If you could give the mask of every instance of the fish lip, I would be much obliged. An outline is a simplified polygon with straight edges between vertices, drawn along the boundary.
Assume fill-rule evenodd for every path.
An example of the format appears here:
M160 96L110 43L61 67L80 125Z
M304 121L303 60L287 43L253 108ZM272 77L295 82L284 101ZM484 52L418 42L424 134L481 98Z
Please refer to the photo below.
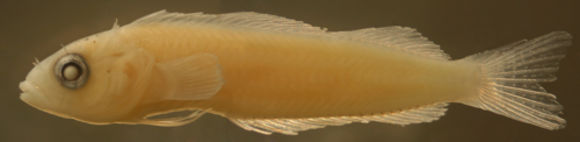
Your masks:
M30 82L26 81L22 81L19 85L19 87L22 92L21 94L27 93L30 94L39 94L37 90L40 88L36 85Z

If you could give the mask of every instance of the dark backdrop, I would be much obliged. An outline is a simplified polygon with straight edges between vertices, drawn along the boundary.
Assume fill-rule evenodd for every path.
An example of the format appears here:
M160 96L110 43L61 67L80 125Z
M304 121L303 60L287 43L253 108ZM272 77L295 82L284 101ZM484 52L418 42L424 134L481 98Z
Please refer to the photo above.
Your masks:
M555 131L549 131L487 112L456 104L451 105L447 115L440 120L432 123L413 125L402 127L393 125L376 123L347 125L303 132L296 136L285 136L277 134L266 136L242 130L225 119L212 115L206 115L194 123L181 127L167 128L147 126L129 126L123 125L95 126L55 117L28 106L19 100L18 84L32 67L33 57L45 58L64 45L79 38L111 28L116 17L122 25L150 13L163 9L179 12L192 12L221 13L237 11L254 11L273 14L305 21L314 25L326 27L330 30L349 30L368 27L378 27L392 25L402 25L416 28L436 43L441 45L444 51L456 59L525 38L532 38L556 30L565 30L580 38L580 2L573 0L500 0L496 1L444 0L413 0L401 1L379 0L324 0L320 1L306 0L211 0L154 1L150 0L118 1L114 0L84 1L69 0L9 1L1 0L0 6L0 141L6 142L19 141L53 141L63 142L92 141L96 142L109 141L178 141L227 142L232 141L247 142L274 141L278 142L293 141L320 142L358 141L437 142L510 142L515 141L538 142L575 142L580 141L579 71L580 49L578 42L570 49L557 74L559 80L554 83L545 84L544 87L559 97L559 101L565 108L563 117L569 121L566 129Z

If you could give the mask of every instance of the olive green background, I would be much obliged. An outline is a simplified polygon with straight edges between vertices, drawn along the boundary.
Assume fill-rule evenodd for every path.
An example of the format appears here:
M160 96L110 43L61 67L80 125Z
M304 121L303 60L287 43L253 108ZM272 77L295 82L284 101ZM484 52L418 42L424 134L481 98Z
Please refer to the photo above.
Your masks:
M377 123L348 125L301 132L299 136L287 136L276 134L268 136L242 130L223 118L213 115L206 115L192 124L173 128L132 125L119 125L95 126L53 116L30 107L19 100L18 84L32 67L33 56L43 59L73 40L111 28L116 17L120 24L126 24L144 15L163 9L178 12L190 12L223 13L237 11L253 11L278 15L300 20L318 26L326 27L330 30L351 30L361 28L400 25L416 28L426 36L441 46L444 51L456 59L525 38L532 38L556 30L564 30L570 32L573 36L580 37L580 1L542 0L487 1L451 0L416 0L412 1L368 0L325 0L321 1L307 0L252 0L154 1L150 0L130 1L103 0L99 1L25 1L9 1L1 0L0 6L0 141L5 142L37 141L44 142L80 142L129 141L150 142L282 142L294 141L309 142L333 142L350 141L354 142L375 141L416 142L513 142L521 141L532 142L580 142L580 107L579 103L580 81L580 43L576 42L568 51L568 56L562 61L557 82L542 85L548 90L558 96L558 100L565 108L563 117L568 120L568 125L565 129L554 131L546 130L480 110L457 104L451 104L446 116L435 122L402 127L394 125Z

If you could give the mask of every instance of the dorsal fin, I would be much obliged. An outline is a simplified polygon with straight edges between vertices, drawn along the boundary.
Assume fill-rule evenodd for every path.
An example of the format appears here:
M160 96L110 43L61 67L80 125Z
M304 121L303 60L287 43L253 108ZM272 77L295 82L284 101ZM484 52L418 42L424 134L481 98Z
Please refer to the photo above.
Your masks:
M222 25L228 27L245 28L269 31L299 33L323 33L327 30L319 27L315 27L309 24L299 21L278 16L253 12L238 12L222 14L186 13L167 12L165 9L140 18L131 24L165 23L176 23L199 24L203 24Z
M143 17L133 22L132 25L161 23L182 24L207 24L237 28L258 30L272 32L278 32L300 34L313 35L317 36L350 40L380 47L387 47L408 53L434 59L448 60L451 58L441 50L439 46L430 41L414 29L406 27L395 26L379 28L368 28L351 31L345 31L329 32L324 28L313 26L304 22L278 16L253 12L238 12L222 14L184 13L169 12L162 10Z
M390 48L406 52L412 54L430 58L435 59L448 60L451 58L441 50L439 46L435 44L431 41L424 37L418 32L412 28L397 26L389 26L391 27L375 28L368 28L351 31L347 31L331 32L330 33L337 38L346 39L373 45L380 47Z
M322 128L328 126L338 126L353 123L351 122L367 123L372 121L384 123L388 123L402 125L406 125L416 123L430 122L438 119L445 114L447 103L439 103L401 111L381 114L358 116L345 116L329 117L307 118L297 118L299 119L285 118L259 119L230 119L232 122L246 130L268 135L274 133L279 133L289 135L297 135L298 132L313 129Z

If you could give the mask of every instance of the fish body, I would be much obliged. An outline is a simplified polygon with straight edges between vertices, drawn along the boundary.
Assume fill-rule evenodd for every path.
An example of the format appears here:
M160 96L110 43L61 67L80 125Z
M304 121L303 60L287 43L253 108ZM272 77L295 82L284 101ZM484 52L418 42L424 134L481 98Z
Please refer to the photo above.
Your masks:
M436 120L444 114L447 103L459 103L483 109L521 121L548 129L561 129L566 121L557 115L562 109L553 96L541 88L538 83L554 81L552 73L557 70L557 62L565 56L561 50L570 44L570 34L563 32L556 32L528 41L522 41L491 51L458 60L452 60L432 42L423 37L413 29L396 26L381 28L370 28L351 31L332 32L297 21L271 15L248 12L214 15L197 13L193 14L170 13L161 11L142 18L126 26L116 26L112 29L74 42L38 64L21 84L22 100L35 107L56 115L93 124L127 123L163 126L177 126L189 123L207 112L225 117L244 129L266 134L274 132L285 134L296 134L301 131L332 125L341 125L353 122L380 122L404 125ZM190 112L181 116L163 116L182 111Z
M410 55L400 51L381 48L370 48L366 45L316 37L310 38L297 35L287 35L225 29L211 29L214 27L181 25L168 28L164 26L154 27L133 27L136 29L127 29L127 41L137 41L142 40L138 46L143 48L160 62L176 60L198 54L211 54L218 57L226 83L214 97L198 103L205 108L210 108L227 116L249 118L255 117L266 118L286 117L293 118L306 117L368 114L390 112L436 102L459 99L458 94L474 94L478 87L477 66L466 63L437 60ZM204 37L207 33L214 33L216 37ZM177 41L172 40L178 38L192 39ZM159 89L152 85L150 89ZM445 78L461 78L451 80ZM459 87L467 84L472 86ZM166 39L168 42L158 42ZM150 31L163 31L158 33Z

